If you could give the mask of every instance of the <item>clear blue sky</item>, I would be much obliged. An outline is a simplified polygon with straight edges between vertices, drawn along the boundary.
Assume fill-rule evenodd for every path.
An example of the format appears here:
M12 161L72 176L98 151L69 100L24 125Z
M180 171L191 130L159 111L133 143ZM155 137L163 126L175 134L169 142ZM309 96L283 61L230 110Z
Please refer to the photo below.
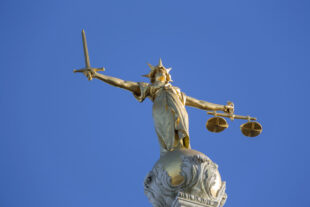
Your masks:
M243 137L239 128L243 121L229 121L230 127L220 134L212 134L205 129L205 124L209 117L205 111L189 108L191 146L206 154L218 164L222 177L227 183L227 207L275 207L308 206L310 202L309 192L310 156L309 124L310 36L310 2L306 0L190 0L148 1L143 0L85 1L11 1L5 0L0 3L1 74L0 84L0 207L54 207L151 206L143 192L143 179L159 157L159 149L151 115L151 103L148 99L143 103L137 102L130 93L96 80L90 82L80 74L73 74L72 69L84 67L81 32L84 27L87 35L91 64L97 67L106 66L105 74L133 81L148 81L141 76L149 71L147 62L156 65L161 57L165 66L173 68L171 72L173 83L188 95L215 103L224 104L229 100L235 102L236 114L257 116L264 128L263 134L254 139Z

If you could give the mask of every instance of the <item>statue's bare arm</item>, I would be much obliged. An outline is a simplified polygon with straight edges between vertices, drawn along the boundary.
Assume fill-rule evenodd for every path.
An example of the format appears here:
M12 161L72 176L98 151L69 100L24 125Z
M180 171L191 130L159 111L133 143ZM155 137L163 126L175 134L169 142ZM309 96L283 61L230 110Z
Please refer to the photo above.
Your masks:
M137 82L127 81L125 81L121 79L105 75L96 72L92 74L92 77L98 79L107 83L113 86L114 86L128 90L138 95L140 94L140 90L139 86Z
M232 113L234 109L234 107L232 103L228 103L227 105L223 105L211 103L206 101L196 99L192 97L188 96L186 96L186 105L189 106L204 110L222 111L229 113Z

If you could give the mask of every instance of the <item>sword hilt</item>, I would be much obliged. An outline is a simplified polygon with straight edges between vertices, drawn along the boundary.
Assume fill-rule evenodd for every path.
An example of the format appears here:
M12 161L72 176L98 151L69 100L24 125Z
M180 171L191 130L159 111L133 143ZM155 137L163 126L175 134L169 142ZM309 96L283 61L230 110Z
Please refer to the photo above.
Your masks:
M101 68L91 68L75 69L73 71L74 73L79 72L83 73L84 75L88 77L88 80L92 80L93 76L92 78L92 73L95 72L101 71L105 71L105 68L103 67Z
M79 72L90 72L92 70L95 72L101 71L105 71L105 68L103 67L101 68L90 68L76 69L73 70L74 73Z

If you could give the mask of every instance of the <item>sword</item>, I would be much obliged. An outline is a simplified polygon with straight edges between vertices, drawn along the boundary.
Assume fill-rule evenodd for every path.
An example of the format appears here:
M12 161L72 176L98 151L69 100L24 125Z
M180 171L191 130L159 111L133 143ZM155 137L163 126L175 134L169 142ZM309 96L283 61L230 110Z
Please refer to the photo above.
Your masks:
M101 71L105 71L104 67L98 68L94 68L90 66L90 62L89 57L87 44L86 37L84 29L83 28L82 33L83 46L84 52L85 64L85 68L79 69L74 69L73 72L76 73L76 72L80 72L87 76L88 78L88 80L92 80L91 71L96 71L94 72Z

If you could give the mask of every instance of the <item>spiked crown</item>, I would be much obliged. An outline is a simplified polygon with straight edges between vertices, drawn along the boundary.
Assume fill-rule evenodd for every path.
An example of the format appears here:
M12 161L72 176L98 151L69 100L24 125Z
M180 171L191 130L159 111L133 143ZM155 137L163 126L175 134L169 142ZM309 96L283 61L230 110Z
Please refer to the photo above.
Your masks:
M151 64L147 63L151 70L148 74L144 75L141 76L146 77L150 79L152 83L152 80L154 76L158 69L159 70L164 70L166 72L167 78L167 82L172 82L171 75L169 73L172 68L166 68L163 66L161 58L159 60L159 64L156 66L152 66Z

